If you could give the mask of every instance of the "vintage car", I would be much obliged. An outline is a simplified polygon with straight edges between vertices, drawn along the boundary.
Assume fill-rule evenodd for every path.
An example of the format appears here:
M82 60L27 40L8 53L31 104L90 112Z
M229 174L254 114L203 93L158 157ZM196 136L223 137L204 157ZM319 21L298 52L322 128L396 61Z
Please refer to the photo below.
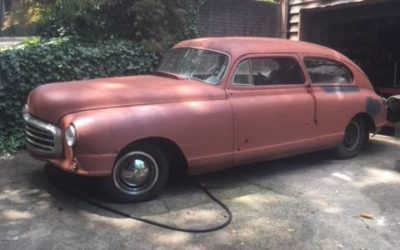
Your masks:
M330 149L340 158L349 158L357 155L369 139L369 133L379 131L386 122L386 112L384 100L375 93L368 78L358 66L337 51L309 43L267 38L226 37L222 38L202 38L180 42L166 55L158 70L149 75L109 78L41 85L32 91L28 98L24 113L27 148L33 156L44 160L65 171L86 176L102 176L105 188L115 199L123 201L139 201L152 198L162 190L170 176L184 172L195 175L256 161L274 159L314 151Z

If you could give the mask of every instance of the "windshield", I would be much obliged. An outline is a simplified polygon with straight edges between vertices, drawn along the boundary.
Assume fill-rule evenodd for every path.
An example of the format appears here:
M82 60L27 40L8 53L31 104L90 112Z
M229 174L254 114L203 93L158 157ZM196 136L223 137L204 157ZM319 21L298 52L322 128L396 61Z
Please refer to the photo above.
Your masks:
M170 73L181 76L184 78L198 80L211 84L218 84L222 80L228 65L228 56L224 54L211 51L192 48L178 48L170 51L164 59L157 71L162 72Z

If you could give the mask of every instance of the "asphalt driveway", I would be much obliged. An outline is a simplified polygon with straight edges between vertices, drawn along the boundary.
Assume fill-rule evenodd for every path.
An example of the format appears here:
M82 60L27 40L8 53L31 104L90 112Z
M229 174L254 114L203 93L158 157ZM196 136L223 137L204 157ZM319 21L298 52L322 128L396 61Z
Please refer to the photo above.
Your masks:
M5 48L19 44L24 41L28 37L0 37L0 49Z
M171 231L117 216L68 195L53 186L44 173L43 163L32 159L24 153L0 158L0 249L200 249L400 249L400 164L396 167L396 160L400 160L400 142L391 137L378 135L371 140L370 146L358 157L350 160L334 160L325 153L314 153L282 160L266 162L244 166L201 177L201 181L219 198L231 208L234 218L230 226L215 232L194 234ZM129 213L176 225L201 228L219 223L225 219L223 211L199 190L185 184L170 186L158 199L144 203L123 205L110 203L98 187L97 179L73 177L54 171L54 178L74 190L80 190L96 199Z

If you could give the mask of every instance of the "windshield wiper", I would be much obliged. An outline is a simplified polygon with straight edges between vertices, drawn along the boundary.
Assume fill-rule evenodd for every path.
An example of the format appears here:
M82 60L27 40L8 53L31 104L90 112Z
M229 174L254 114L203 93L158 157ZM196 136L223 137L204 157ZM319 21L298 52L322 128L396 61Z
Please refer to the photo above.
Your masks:
M209 83L204 80L193 76L187 76L183 79L190 80L200 81L202 82Z
M184 80L186 78L181 76L180 75L168 72L160 71L154 71L150 73L154 75L168 77L180 80Z

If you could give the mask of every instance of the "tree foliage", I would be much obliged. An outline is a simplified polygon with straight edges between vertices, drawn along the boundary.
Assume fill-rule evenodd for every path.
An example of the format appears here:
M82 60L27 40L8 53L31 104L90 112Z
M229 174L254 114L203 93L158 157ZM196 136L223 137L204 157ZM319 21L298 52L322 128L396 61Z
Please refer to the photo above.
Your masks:
M48 37L71 36L78 36L87 40L98 39L119 38L131 40L142 43L151 48L159 50L164 50L177 41L186 39L198 36L195 23L195 18L204 0L115 0L56 0L55 2L45 15L43 20L39 28L39 34Z

